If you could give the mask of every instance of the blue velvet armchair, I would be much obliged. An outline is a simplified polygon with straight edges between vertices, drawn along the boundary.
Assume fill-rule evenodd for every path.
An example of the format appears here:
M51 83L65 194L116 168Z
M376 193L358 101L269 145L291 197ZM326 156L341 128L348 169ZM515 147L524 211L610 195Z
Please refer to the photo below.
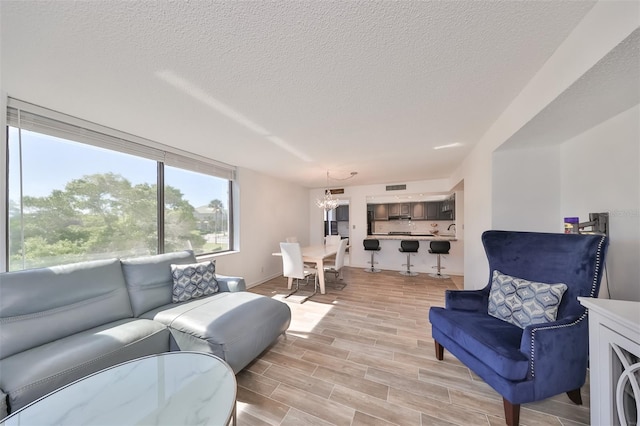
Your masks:
M577 300L578 296L597 297L608 240L605 236L501 231L486 231L482 238L490 269L489 283L482 290L446 291L445 308L432 307L429 314L437 358L442 361L444 347L503 396L506 423L511 426L519 425L520 404L541 400L565 392L574 403L581 404L580 389L585 382L588 359L588 330L587 311ZM552 284L566 283L566 289L560 300L555 320L520 327L488 313L491 288L495 278L495 271L532 282Z

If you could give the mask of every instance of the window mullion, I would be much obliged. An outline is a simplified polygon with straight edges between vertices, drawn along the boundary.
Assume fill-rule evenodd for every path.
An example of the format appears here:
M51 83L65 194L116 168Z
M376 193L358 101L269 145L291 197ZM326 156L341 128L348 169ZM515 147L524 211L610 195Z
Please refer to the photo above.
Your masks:
M164 200L165 196L164 191L164 162L157 162L157 218L158 250L158 254L164 253L165 249L165 235L164 231L165 219L165 204Z

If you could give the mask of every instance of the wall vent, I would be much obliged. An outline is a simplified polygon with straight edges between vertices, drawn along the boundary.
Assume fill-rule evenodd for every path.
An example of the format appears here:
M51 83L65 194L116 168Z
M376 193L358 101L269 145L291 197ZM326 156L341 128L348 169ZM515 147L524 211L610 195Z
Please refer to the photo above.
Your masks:
M333 195L338 194L344 194L344 188L333 188L335 189L331 189L327 190Z
M387 185L386 187L386 191L407 190L406 189L406 184L402 184L398 185Z

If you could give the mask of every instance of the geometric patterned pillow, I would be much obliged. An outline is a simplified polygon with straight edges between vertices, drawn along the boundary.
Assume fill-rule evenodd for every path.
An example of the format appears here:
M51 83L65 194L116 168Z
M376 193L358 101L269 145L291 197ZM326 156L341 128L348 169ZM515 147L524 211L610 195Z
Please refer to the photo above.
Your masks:
M503 274L496 270L493 273L489 301L488 313L497 318L506 321L524 329L527 325L551 322L556 320L557 312L563 295L567 288L564 283L550 284L529 281Z
M171 272L173 279L173 286L172 299L173 303L186 301L192 299L216 293L218 292L219 288L215 275L215 261L208 261L199 263L171 265Z

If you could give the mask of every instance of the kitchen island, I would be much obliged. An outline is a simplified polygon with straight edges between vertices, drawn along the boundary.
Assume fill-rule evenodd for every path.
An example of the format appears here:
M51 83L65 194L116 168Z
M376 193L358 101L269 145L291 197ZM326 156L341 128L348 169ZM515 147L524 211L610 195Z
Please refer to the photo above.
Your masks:
M443 274L456 275L463 275L464 268L463 261L463 242L458 240L454 234L445 234L439 235L415 233L375 233L368 235L365 239L379 239L381 250L375 254L376 267L383 270L402 271L407 268L401 265L405 263L407 258L406 253L399 252L400 241L405 240L420 241L420 246L418 252L411 256L411 270L423 274L431 273L435 272L434 266L436 265L436 255L428 253L430 241L451 241L451 247L449 255L442 255ZM420 278L419 277L409 277L408 279Z
M406 240L429 241L457 241L456 235L452 234L444 234L440 235L430 234L421 234L417 233L407 234L392 233L376 234L375 233L367 236L367 239L390 240Z

